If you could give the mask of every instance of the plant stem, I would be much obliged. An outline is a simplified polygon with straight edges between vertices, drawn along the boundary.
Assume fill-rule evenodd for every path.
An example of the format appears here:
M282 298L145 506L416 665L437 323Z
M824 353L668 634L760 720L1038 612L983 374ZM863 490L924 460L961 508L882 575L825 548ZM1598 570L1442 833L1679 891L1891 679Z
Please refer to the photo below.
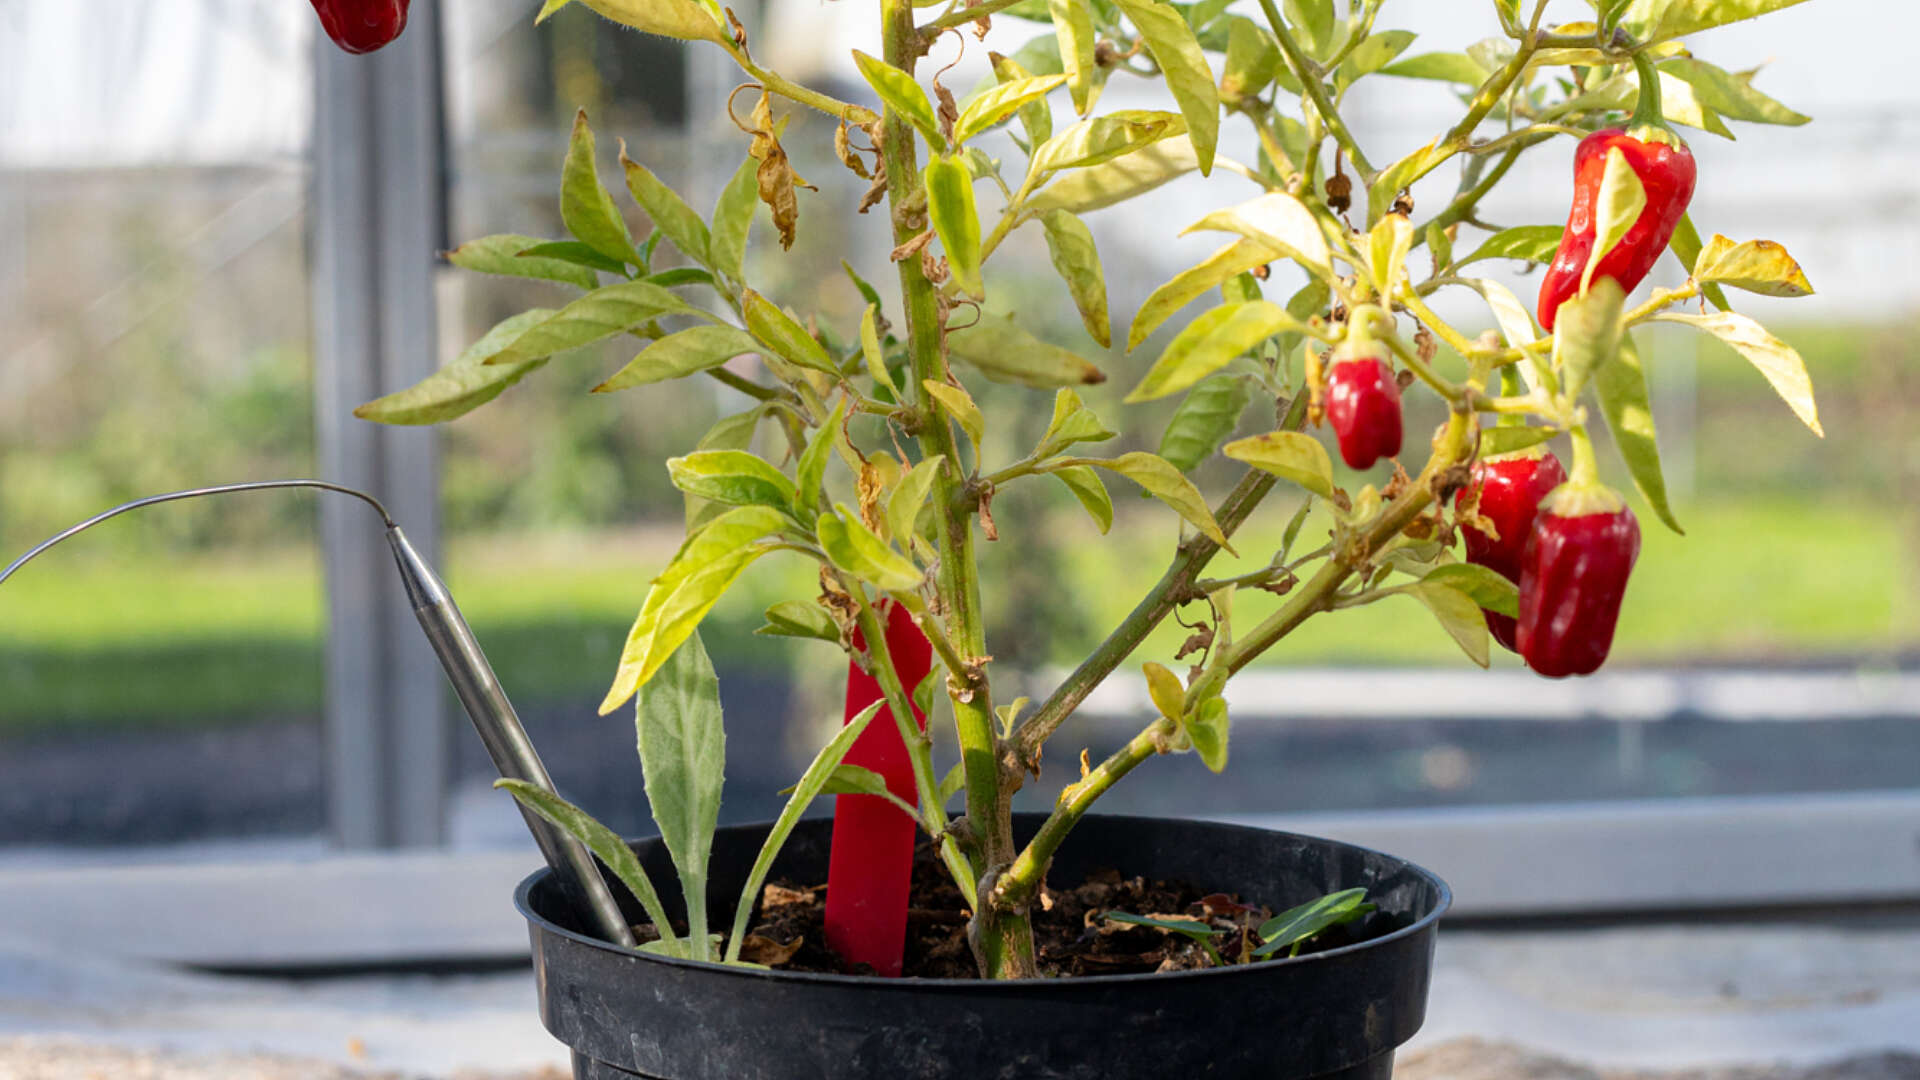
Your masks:
M989 16L1015 4L1020 0L983 0L970 7L961 7L935 18L920 29L920 34L930 42L946 29L961 26Z
M918 440L925 458L944 454L950 466L937 471L933 501L939 564L935 585L957 648L969 659L987 656L977 588L978 577L970 514L955 507L954 496L960 460L950 424L926 402L923 380L945 380L940 302L917 257L898 262L906 322L915 406L934 419L922 425ZM1000 761L988 682L976 666L949 672L949 689L966 779L967 819L979 846L972 869L977 879L1013 858L1010 793L1002 790ZM979 905L970 935L984 975L996 978L1037 977L1030 921L1020 914ZM897 244L908 242L916 231L901 208L917 194L920 176L914 130L904 116L888 108L881 141L888 174L888 200ZM911 75L922 45L909 0L881 0L885 62Z
M1347 155L1364 180L1370 183L1375 172L1327 94L1321 79L1321 69L1303 54L1273 0L1260 0L1261 6L1292 72L1329 132L1346 151Z
M1428 462L1417 479L1361 532L1342 545L1309 582L1294 591L1284 605L1247 635L1231 643L1186 692L1186 708L1219 693L1228 678L1317 612L1331 609L1339 588L1434 500L1434 484L1468 454L1471 415L1464 411L1454 411ZM1047 867L1062 841L1095 801L1133 768L1162 750L1175 725L1164 717L1155 720L1083 779L1067 788L1057 808L982 902L994 906L1024 907L1037 894Z
M1220 547L1206 537L1196 534L1183 543L1172 564L1120 624L1105 639L1012 734L1013 756L1029 771L1038 769L1041 747L1078 705L1120 665L1158 624L1192 593L1192 587ZM1214 514L1224 534L1230 538L1277 482L1277 477L1257 469L1248 469ZM1297 430L1305 420L1308 395L1303 391L1295 395L1279 425L1282 430Z
M767 91L856 125L863 126L879 119L872 111L862 106L840 100L798 84L771 70L758 66L744 49L728 43L723 46L741 69Z

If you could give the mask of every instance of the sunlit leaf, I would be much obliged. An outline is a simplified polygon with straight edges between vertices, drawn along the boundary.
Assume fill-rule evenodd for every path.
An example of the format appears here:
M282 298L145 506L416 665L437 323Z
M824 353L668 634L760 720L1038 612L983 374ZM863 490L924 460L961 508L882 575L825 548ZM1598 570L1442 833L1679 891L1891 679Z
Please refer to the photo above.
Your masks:
M1424 604L1471 661L1484 668L1490 664L1489 633L1478 603L1466 593L1450 585L1423 581L1405 587L1406 591Z
M1569 397L1577 397L1588 378L1617 353L1623 330L1621 317L1625 296L1618 283L1611 276L1594 282L1586 294L1572 297L1562 303L1556 316L1553 355L1554 366L1562 373L1562 381Z
M1263 300L1221 305L1203 313L1178 334L1125 401L1132 402L1150 400L1187 388L1279 332L1305 329L1279 305Z
M887 107L901 115L919 130L936 152L945 153L946 142L928 96L911 75L859 50L852 50L859 71Z
M1047 141L1034 152L1030 168L1039 175L1062 169L1081 168L1101 164L1170 137L1187 133L1185 122L1179 114L1149 110L1121 110L1108 114L1082 120ZM1196 146L1196 162L1200 155Z
M1184 727L1198 756L1210 771L1218 774L1224 770L1228 761L1230 719L1225 699L1215 695L1200 703L1186 719Z
M495 781L494 786L509 792L519 803L579 841L601 861L641 904L649 919L661 934L661 941L679 944L663 904L638 858L619 835L555 793L520 779L503 778Z
M630 362L596 388L594 392L609 392L673 379L716 367L737 356L760 351L762 346L746 333L732 326L705 324L667 335L649 344Z
M1177 676L1165 666L1155 662L1148 662L1143 665L1143 671L1150 698L1161 716L1178 724L1184 714L1185 690Z
M712 219L709 246L711 268L737 281L740 280L750 228L758 201L757 172L758 162L749 155L741 164L718 196Z
M413 386L361 405L353 413L361 419L396 425L437 424L463 415L498 396L533 370L547 363L543 358L511 364L487 364L482 362L532 326L541 323L554 313L551 309L537 308L514 315L500 322L452 361Z
M1178 105L1196 151L1199 168L1203 174L1210 173L1218 135L1219 101L1213 74L1192 29L1173 5L1160 0L1113 0L1139 32Z
M1364 902L1366 889L1354 888L1324 896L1281 913L1263 924L1257 931L1264 942L1253 952L1256 957L1267 957L1282 949L1305 941L1329 928L1355 920L1374 910L1374 905Z
M1779 243L1767 240L1756 240L1737 243L1716 233L1696 258L1692 276L1700 283L1721 283L1767 296L1790 298L1812 295L1813 289L1798 264Z
M1618 146L1610 146L1607 151L1601 183L1593 207L1595 239L1587 262L1582 272L1580 290L1584 293L1590 289L1594 271L1605 256L1613 250L1638 221L1646 205L1645 189L1637 174Z
M1111 345L1111 325L1105 281L1093 236L1085 223L1068 211L1052 210L1041 215L1052 264L1066 284L1090 336L1105 349Z
M1655 425L1649 401L1647 383L1638 351L1630 335L1623 335L1617 354L1594 374L1593 383L1614 442L1637 488L1661 520L1677 533L1684 533L1670 507L1657 446Z
M675 487L688 494L729 505L764 505L784 509L792 509L795 490L794 482L763 460L742 450L704 450L668 460L666 464Z
M1119 473L1138 484L1141 488L1173 509L1215 543L1231 554L1237 554L1223 533L1198 489L1170 463L1154 454L1134 452L1112 459L1082 458L1062 458L1044 467L1049 471L1075 465L1087 465Z
M910 546L909 539L914 533L916 522L941 469L946 461L944 455L936 455L917 464L903 476L889 497L886 509L886 518L890 535L901 542L903 546Z
M1311 211L1299 199L1277 190L1230 208L1208 214L1183 232L1212 230L1235 233L1278 249L1318 276L1328 275L1330 255L1326 239Z
M981 235L972 186L972 178L965 166L950 158L937 158L928 164L924 172L929 215L944 250L954 282L965 292L977 299L985 296L981 270Z
M763 296L751 289L742 289L741 306L751 335L781 358L797 365L838 375L838 368L822 346L800 323Z
M1223 449L1227 456L1286 479L1315 494L1331 499L1333 491L1332 467L1330 457L1324 445L1310 435L1291 431L1277 431L1228 443Z
M561 198L561 219L573 236L608 258L636 266L644 266L645 261L633 244L626 223L597 174L594 136L588 124L585 110L581 108L576 114L562 175Z
M1518 591L1514 583L1492 569L1472 563L1449 563L1436 567L1421 579L1429 584L1446 586L1463 592L1482 608L1511 617L1517 617Z
M1056 209L1083 213L1117 204L1154 189L1197 168L1198 160L1191 141L1183 135L1169 138L1098 165L1061 174L1026 203L1035 212Z
M834 513L822 513L816 522L816 537L831 562L837 567L886 591L908 591L918 587L924 576L911 560L895 551L860 521L859 515L843 505L837 505Z
M1653 317L1657 320L1685 324L1711 334L1734 349L1757 368L1801 420L1817 435L1825 436L1818 417L1811 381L1802 359L1792 347L1771 334L1751 318L1732 312L1697 315L1675 312L1664 312Z
M955 141L962 142L1001 123L1023 107L1042 98L1052 90L1068 80L1065 75L1031 77L997 84L969 101L961 111L955 126Z
M1555 225L1529 225L1508 228L1498 231L1457 265L1464 266L1473 262L1497 258L1515 259L1538 263L1548 263L1556 252L1563 236L1563 227Z
M1241 273L1284 257L1283 249L1259 240L1243 238L1218 250L1199 263L1183 271L1151 294L1136 313L1128 332L1127 351L1134 349L1176 311L1213 288Z
M705 40L719 43L728 41L725 33L712 15L696 0L579 0L583 4L609 20L646 32L684 40ZM541 19L567 2L550 0L540 14Z
M1381 74L1410 78L1434 80L1469 86L1479 86L1492 74L1477 61L1464 53L1446 52L1422 54L1392 63L1380 69Z

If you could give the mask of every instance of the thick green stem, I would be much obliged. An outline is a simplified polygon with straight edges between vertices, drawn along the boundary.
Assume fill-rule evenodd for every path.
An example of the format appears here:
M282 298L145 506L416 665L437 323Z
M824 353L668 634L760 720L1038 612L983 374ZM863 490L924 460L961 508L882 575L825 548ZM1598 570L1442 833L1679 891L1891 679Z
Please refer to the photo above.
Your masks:
M935 586L955 645L969 659L986 656L970 515L955 506L959 456L951 426L938 411L928 408L922 380L945 380L940 301L916 257L898 262L916 404L926 419L918 438L923 456L945 455L948 465L937 474L933 499L939 564ZM949 673L949 688L966 779L967 819L978 853L972 872L981 877L1013 859L1010 793L1003 790L989 685L983 673L971 667ZM1037 977L1030 922L1024 916L980 905L971 934L984 975L997 978ZM882 145L888 177L888 198L896 245L910 241L919 230L904 208L914 201L921 183L914 129L896 110L885 114ZM909 0L881 0L885 61L910 75L922 46Z
M1666 130L1664 117L1659 74L1651 59L1643 49L1632 54L1632 60L1637 72L1639 84L1637 103L1629 124L1629 130L1646 128Z

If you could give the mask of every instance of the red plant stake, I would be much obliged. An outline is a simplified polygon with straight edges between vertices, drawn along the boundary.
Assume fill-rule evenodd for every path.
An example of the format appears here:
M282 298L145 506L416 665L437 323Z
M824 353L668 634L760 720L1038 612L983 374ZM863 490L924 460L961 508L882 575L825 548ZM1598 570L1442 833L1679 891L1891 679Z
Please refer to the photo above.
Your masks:
M829 945L849 964L868 964L880 976L895 977L901 975L916 825L900 808L877 795L843 794L836 796L824 925ZM909 756L890 708L881 708L844 757L844 763L870 769L884 778L890 791L910 804L918 805ZM904 686L910 694L932 669L931 645L902 606L894 604L887 616L886 645ZM876 678L849 662L845 717L850 720L884 696ZM913 709L916 725L924 730L926 718L917 706ZM856 632L855 649L864 648L864 641Z
M310 0L328 36L344 51L354 54L370 53L394 41L405 28L410 0Z

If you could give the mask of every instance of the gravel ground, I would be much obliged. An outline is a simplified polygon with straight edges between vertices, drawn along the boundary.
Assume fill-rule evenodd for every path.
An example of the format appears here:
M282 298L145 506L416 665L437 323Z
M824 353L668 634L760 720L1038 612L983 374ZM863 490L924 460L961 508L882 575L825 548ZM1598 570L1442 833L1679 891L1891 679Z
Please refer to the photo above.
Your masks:
M368 1072L317 1061L265 1056L184 1056L93 1046L20 1040L0 1043L0 1078L7 1080L566 1080L557 1068L510 1074L463 1072L437 1079L390 1072ZM1406 1055L1396 1070L1396 1080L1915 1080L1920 1077L1920 1056L1897 1053L1862 1056L1808 1068L1758 1066L1675 1072L1597 1070L1509 1045L1469 1039L1448 1042Z

